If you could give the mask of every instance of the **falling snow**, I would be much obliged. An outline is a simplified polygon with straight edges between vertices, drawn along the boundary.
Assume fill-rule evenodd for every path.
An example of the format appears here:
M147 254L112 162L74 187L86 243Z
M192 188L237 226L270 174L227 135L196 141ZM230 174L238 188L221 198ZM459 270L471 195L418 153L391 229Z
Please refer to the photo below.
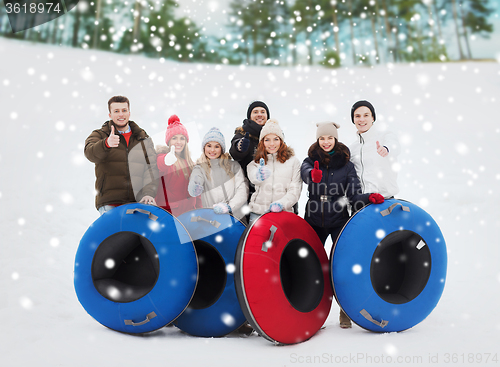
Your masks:
M497 213L499 203L500 159L498 144L500 130L491 116L497 107L500 90L500 69L496 62L433 64L392 64L370 68L340 68L334 71L313 66L260 68L223 65L176 63L139 57L24 43L0 38L0 52L21 57L8 61L0 80L4 108L0 109L0 116L5 125L4 141L0 149L3 176L0 196L2 204L2 268L5 274L0 283L8 298L0 300L5 332L4 357L12 365L56 365L153 364L162 358L173 364L202 363L214 359L222 366L233 365L235 359L250 355L241 365L291 365L290 355L305 350L332 353L336 356L362 351L374 355L381 353L396 356L495 350L500 326L484 322L483 315L495 315L500 281L498 270L499 247L494 245L500 226ZM391 334L371 334L353 325L347 338L339 338L338 309L335 300L324 330L302 345L292 346L284 353L268 347L264 340L255 336L245 339L233 336L205 340L186 336L174 328L164 328L141 340L114 333L100 325L85 312L76 299L73 286L72 270L79 241L98 214L94 206L94 167L83 155L84 139L108 118L106 101L114 94L126 94L131 100L132 118L152 136L159 136L155 143L163 143L166 120L174 113L190 123L190 147L194 160L200 156L201 137L212 126L220 127L228 143L246 114L248 102L263 99L285 130L286 140L300 160L306 157L308 148L315 141L314 123L328 119L340 123L339 140L348 145L356 138L349 107L358 99L369 99L377 109L377 124L385 125L399 136L402 147L398 168L400 191L396 197L421 205L439 224L448 248L448 276L443 296L433 313L413 330ZM106 354L118 344L126 350L141 350L140 359L130 355ZM349 269L354 274L369 274L369 270L353 262ZM307 192L303 191L299 204L301 216L307 201ZM430 246L443 241L440 234L425 241ZM196 0L192 8L206 9L206 2ZM269 282L280 285L280 278L268 274ZM235 273L235 264L227 264L226 273ZM73 359L84 343L87 352ZM325 247L328 254L333 243L329 239ZM171 279L169 285L180 285L180 280ZM230 317L221 313L221 319L230 322ZM118 298L117 289L108 291Z
M358 264L354 264L352 268L352 272L357 275L361 273L362 271L362 266Z
M224 324L229 327L231 327L235 326L236 320L231 314L227 313L223 313L221 316L221 319Z

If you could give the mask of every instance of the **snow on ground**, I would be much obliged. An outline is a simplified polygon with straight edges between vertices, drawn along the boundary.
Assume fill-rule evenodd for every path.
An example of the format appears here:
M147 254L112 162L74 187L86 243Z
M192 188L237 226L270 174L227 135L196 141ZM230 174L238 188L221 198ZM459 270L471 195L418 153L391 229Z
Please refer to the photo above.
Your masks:
M74 50L0 39L0 52L3 60L0 70L0 119L2 126L0 153L1 180L0 184L1 272L0 285L4 295L0 299L2 364L6 366L235 366L385 365L388 361L398 365L463 365L492 363L495 354L499 359L500 322L497 316L500 282L498 234L500 228L499 209L500 169L498 107L500 100L500 66L496 63L466 63L395 65L334 70L312 67L290 67L270 68L185 64L92 51ZM132 118L161 144L168 117L175 112L189 127L195 159L200 153L199 140L212 125L220 127L228 144L235 129L244 118L249 101L263 99L285 130L286 139L302 161L314 137L316 122L332 119L341 124L340 141L352 143L355 131L350 119L350 107L357 99L369 99L377 109L377 123L398 132L402 146L399 196L426 209L440 226L447 243L449 259L447 283L440 303L427 319L410 330L401 333L381 334L368 332L356 326L346 331L338 327L338 306L334 304L325 328L310 340L298 345L278 347L255 335L245 339L233 334L222 338L197 338L186 335L173 328L164 328L145 337L131 336L112 331L95 322L78 303L73 286L73 261L81 236L98 215L94 207L94 166L83 157L84 139L107 119L107 100L118 93L130 97ZM302 212L306 201L305 190L300 201Z

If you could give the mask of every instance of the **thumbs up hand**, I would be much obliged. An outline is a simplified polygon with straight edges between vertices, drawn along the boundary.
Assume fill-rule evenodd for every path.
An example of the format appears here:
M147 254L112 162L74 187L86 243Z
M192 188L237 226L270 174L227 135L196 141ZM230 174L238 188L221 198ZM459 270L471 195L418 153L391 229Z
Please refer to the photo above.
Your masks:
M164 160L164 162L166 166L170 166L174 164L177 160L177 158L175 154L175 147L176 146L172 145L169 153L165 155Z
M236 147L239 152L245 152L248 150L250 142L249 138L249 134L247 131L244 136L238 142Z
M112 124L111 128L111 132L109 136L106 141L106 144L111 148L118 147L120 141L119 136L115 134L114 127Z
M190 195L190 196L195 197L200 196L204 190L204 187L202 183L198 177L195 177L192 183L190 182L188 186L188 191Z
M311 172L311 176L312 180L314 183L318 183L321 182L322 176L322 172L319 168L319 162L317 161L315 161L313 170Z
M269 168L265 166L265 163L264 158L261 158L260 160L259 167L256 173L256 179L261 182L265 180L271 176L271 172Z
M385 157L389 154L388 149L384 146L380 146L380 145L379 141L376 141L376 146L377 152L380 156Z

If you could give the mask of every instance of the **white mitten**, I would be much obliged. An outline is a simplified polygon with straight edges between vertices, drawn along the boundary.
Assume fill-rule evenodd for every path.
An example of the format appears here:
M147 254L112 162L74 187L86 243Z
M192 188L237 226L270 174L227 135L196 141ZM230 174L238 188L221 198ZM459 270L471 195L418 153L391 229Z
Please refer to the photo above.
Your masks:
M177 160L177 158L175 154L175 146L172 146L169 153L165 155L164 161L165 165L170 166L174 164Z

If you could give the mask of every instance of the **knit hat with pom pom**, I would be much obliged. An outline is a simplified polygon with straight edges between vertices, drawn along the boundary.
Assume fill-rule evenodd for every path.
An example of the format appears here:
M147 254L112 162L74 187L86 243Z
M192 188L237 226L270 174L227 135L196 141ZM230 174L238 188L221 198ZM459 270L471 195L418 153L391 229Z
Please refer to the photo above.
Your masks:
M168 120L168 125L166 130L165 139L165 143L168 145L169 142L173 136L180 134L184 135L186 138L187 142L189 142L189 136L187 131L185 127L180 122L180 118L176 115L172 115Z

